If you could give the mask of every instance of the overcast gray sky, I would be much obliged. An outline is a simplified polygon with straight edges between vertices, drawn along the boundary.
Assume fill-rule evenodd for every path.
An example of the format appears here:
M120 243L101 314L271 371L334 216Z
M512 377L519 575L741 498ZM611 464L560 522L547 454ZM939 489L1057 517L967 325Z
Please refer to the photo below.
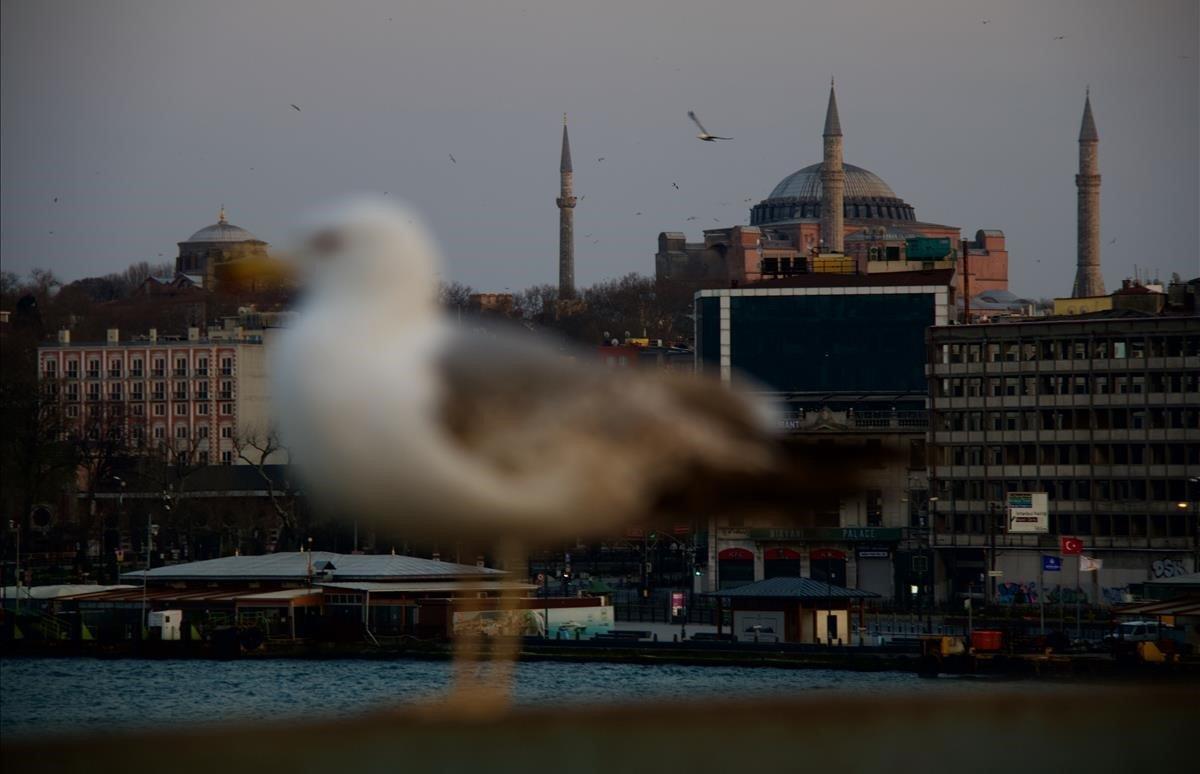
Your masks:
M974 2L967 0L792 2L490 0L486 2L222 2L2 0L0 255L7 271L47 266L69 279L120 270L133 261L173 259L177 242L212 221L223 202L232 222L277 245L287 242L298 211L346 192L385 192L413 203L433 225L448 257L447 277L494 291L556 281L558 153L561 112L569 112L576 176L577 277L581 285L633 271L652 273L657 232L678 229L699 240L701 228L748 222L746 198L761 199L788 173L820 160L822 120L830 74L836 75L847 161L876 172L927 221L975 229L1000 228L1008 235L1011 289L1030 296L1069 295L1074 274L1076 141L1087 83L1100 135L1103 267L1109 289L1139 267L1197 275L1200 156L1197 0ZM708 144L694 139L688 109L733 142Z

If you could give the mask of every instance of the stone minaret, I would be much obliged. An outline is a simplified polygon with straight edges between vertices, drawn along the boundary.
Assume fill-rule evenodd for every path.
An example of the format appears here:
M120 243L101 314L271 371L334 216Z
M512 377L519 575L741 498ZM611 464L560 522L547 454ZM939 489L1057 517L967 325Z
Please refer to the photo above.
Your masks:
M560 213L559 256L559 298L563 300L575 298L574 267L573 212L577 200L573 193L573 172L565 112L564 115L560 168L560 195L556 200Z
M1079 168L1076 176L1077 194L1077 270L1072 297L1102 296L1106 294L1100 267L1100 189L1101 177L1098 172L1098 136L1090 104L1090 89L1085 98L1085 103L1079 139Z
M843 142L832 78L823 136L824 155L820 173L822 193L820 224L820 237L823 244L822 252L843 254L844 222L844 185Z

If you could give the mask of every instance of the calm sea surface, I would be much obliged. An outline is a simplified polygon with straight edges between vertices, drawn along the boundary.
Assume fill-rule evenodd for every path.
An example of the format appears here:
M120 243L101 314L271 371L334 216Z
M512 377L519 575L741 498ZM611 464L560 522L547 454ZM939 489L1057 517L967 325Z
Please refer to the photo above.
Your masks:
M110 730L253 719L336 716L432 697L447 689L450 671L446 662L333 660L192 661L0 658L0 737L9 738L58 733L94 733ZM785 695L818 690L862 694L1011 690L1012 685L975 679L923 679L907 673L873 673L733 667L648 666L595 663L541 663L519 663L516 672L516 697L519 704L562 703L613 703L651 699L688 699L716 695Z

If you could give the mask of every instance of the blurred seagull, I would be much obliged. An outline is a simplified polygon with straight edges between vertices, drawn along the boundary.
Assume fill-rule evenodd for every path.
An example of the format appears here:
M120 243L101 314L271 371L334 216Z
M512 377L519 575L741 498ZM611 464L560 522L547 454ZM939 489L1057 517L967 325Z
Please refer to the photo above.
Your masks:
M1066 36L1064 35L1059 35L1055 37L1054 36L1054 40L1062 40L1066 38Z
M439 251L416 217L379 199L352 201L312 219L296 256L306 283L306 299L293 326L283 332L271 369L279 429L316 502L420 537L490 540L514 580L524 580L525 541L605 534L625 524L750 509L791 515L815 494L834 494L866 466L834 450L803 447L777 435L778 416L747 393L731 391L714 380L666 372L611 371L585 356L571 357L528 336L458 327L441 313L436 297ZM486 697L473 685L476 698L503 700L508 674L493 672ZM493 667L514 653L497 641ZM458 685L477 679L470 670L460 670Z
M604 162L606 158L606 157L601 156L603 157L598 157L597 162Z
M707 142L711 142L717 140L730 140L734 138L730 137L723 137L710 134L702 125L693 111L688 111L688 116L697 126L700 130L700 134L696 135L697 138Z
M676 182L672 182L672 186L677 190L679 190L679 187L677 183Z
M290 106L298 112L301 112L301 108L295 104L293 102Z
M449 158L450 161L451 159L451 162L456 164L457 163L455 158L452 154L448 154Z

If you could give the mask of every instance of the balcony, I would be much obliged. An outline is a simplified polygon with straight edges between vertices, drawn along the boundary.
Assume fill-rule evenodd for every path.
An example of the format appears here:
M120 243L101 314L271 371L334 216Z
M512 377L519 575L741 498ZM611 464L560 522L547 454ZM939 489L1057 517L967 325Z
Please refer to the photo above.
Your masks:
M222 367L220 370L220 375L225 376L233 376L233 367Z
M233 391L221 391L219 394L219 400L233 400Z
M209 369L205 366L200 366L195 369L195 377L207 377L209 374Z
M143 369L139 368L132 368L129 375L133 378L143 378L144 374Z
M80 372L77 368L75 369L68 369L66 373L66 377L70 379L76 379L80 378Z
M188 375L188 371L187 367L181 368L176 367L173 371L173 376L177 378L186 378Z
M92 379L99 379L102 372L98 369L88 369L87 374L87 378Z
M151 376L154 378L163 378L165 375L165 369L160 367L156 367L151 370Z
M109 369L108 374L109 378L121 378L122 374L121 369L117 368L115 369Z

